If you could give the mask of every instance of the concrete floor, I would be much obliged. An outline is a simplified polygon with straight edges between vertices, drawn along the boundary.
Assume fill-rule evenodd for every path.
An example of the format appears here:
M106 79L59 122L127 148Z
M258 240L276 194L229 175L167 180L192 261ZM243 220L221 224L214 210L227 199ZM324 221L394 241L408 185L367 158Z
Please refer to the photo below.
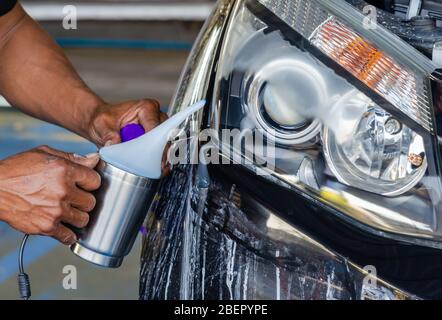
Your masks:
M83 261L72 254L69 249L49 238L39 237L32 237L26 250L25 267L31 278L33 299L137 299L140 245L140 238L121 268L116 270L101 269ZM67 49L66 52L81 75L92 88L108 101L116 101L146 97L156 98L167 108L187 55L187 51L163 51L131 50ZM33 119L7 108L0 108L0 159L45 143L57 149L85 154L95 150L93 145L60 128ZM22 235L0 222L0 299L18 299L18 294L16 281L18 249ZM63 268L67 265L73 265L77 268L78 290L64 290L62 284L64 275Z

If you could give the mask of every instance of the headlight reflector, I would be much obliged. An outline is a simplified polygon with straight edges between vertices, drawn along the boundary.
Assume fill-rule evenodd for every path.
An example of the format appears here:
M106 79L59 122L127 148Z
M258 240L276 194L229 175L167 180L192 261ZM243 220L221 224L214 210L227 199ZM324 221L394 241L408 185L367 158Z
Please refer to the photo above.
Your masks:
M427 168L423 138L407 127L402 125L398 120L377 106L369 105L366 112L362 116L353 134L352 138L340 143L328 127L325 127L323 132L324 152L331 169L340 182L368 191L388 196L400 195L414 187L422 178Z

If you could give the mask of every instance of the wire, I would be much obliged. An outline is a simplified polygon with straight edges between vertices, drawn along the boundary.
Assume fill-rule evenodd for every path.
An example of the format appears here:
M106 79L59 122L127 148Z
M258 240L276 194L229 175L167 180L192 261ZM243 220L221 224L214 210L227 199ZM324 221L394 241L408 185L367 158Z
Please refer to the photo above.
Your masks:
M23 239L20 247L19 258L19 269L20 273L24 273L23 261L24 249L26 245L27 241L29 237L29 234L25 234L24 238Z
M29 276L24 272L23 259L25 246L29 237L29 234L25 234L22 241L20 248L18 260L19 270L18 279L17 277L18 283L18 287L21 298L28 301L31 296L31 292Z

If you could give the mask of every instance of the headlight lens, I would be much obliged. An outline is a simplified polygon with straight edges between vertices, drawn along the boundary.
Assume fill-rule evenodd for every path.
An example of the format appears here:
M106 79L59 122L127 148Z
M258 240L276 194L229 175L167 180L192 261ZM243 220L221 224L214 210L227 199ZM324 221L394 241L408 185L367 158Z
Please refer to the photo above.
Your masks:
M388 196L400 195L412 188L421 180L427 168L427 164L425 156L425 150L422 137L404 125L400 121L372 103L368 102L366 111L362 115L353 132L350 139L340 141L328 127L324 127L323 135L324 153L330 168L340 182L368 191Z
M426 58L379 26L377 30L362 30L363 16L344 1L334 0L250 0L239 1L233 11L223 44L215 82L213 107L219 117L213 122L216 129L263 130L276 142L275 168L270 171L273 177L338 209L351 221L374 232L427 245L438 246L442 236L442 229L437 221L442 217L441 198L441 180L439 175L438 148L432 109L429 75L433 70L433 64ZM222 145L223 150L234 147Z

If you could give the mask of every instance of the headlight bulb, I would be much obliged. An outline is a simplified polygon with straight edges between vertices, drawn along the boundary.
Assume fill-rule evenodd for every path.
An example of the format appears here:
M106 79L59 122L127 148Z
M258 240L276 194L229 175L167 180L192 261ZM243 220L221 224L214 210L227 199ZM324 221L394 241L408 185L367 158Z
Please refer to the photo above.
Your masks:
M339 126L332 130L328 125L323 128L324 152L330 169L340 182L370 192L387 196L396 196L404 193L416 185L425 173L427 166L423 138L415 132L401 123L401 122L372 102L366 106L366 110L357 122L353 132L346 138L337 139ZM344 110L346 101L340 100L341 106Z

